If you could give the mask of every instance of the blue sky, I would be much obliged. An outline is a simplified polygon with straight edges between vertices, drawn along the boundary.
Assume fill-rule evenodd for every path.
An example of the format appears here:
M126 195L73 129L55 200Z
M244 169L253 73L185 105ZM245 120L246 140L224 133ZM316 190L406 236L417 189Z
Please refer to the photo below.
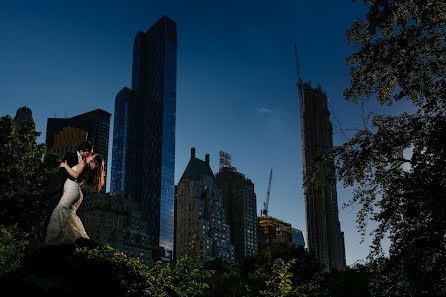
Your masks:
M38 131L43 132L38 142L44 142L47 117L71 117L100 107L113 114L115 96L122 87L131 87L132 45L137 31L145 31L165 13L177 23L178 49L176 146L175 183L177 183L189 160L191 146L196 147L197 157L203 159L206 153L210 154L212 170L217 172L219 149L232 154L232 165L254 182L259 213L265 199L270 168L274 168L269 209L270 215L288 222L305 233L305 215L302 185L302 161L296 81L296 71L293 44L297 43L303 80L311 79L312 85L320 84L330 98L329 109L336 118L334 141L337 145L346 140L336 129L339 122L348 134L361 127L361 108L343 100L342 93L349 80L345 59L353 50L346 45L345 30L366 11L360 4L342 1L212 1L0 1L0 88L0 116L8 114L14 116L17 109L25 105L32 109ZM340 209L341 227L345 233L347 265L366 258L369 250L370 238L361 245L355 222L356 208ZM368 112L400 112L411 108L399 103L390 109L372 102L367 105ZM351 198L351 189L344 189L338 184L339 207Z

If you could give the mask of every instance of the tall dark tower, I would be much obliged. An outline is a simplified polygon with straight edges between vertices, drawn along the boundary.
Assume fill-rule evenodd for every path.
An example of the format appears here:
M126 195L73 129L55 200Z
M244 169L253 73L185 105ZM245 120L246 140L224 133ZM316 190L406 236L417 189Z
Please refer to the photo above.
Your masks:
M223 204L226 211L226 221L230 228L230 238L235 248L235 257L236 261L241 262L246 259L255 255L257 251L257 222L256 195L254 191L254 185L251 180L231 166L222 166L216 176L216 181L222 192Z
M169 251L173 251L174 217L173 219L174 203L175 128L176 114L176 79L177 57L177 42L176 23L164 15L146 32L139 32L134 39L133 60L132 89L124 89L117 95L115 110L118 123L115 120L112 177L112 191L123 191L129 194L132 200L138 201L145 220L149 223L147 232L150 246L160 246ZM121 146L125 151L125 159L121 150L117 146Z
M325 163L321 167L319 175L321 179L325 179L326 182L323 188L315 188L311 186L305 190L305 201L307 236L307 241L309 250L314 252L320 263L325 265L328 271L334 269L341 270L345 270L345 253L343 248L344 244L339 222L336 183L327 180L335 181L335 172L331 171L330 164ZM304 170L311 167L315 159L320 155L327 152L333 146L332 135L332 126L329 118L330 114L328 110L327 103L328 99L325 93L320 87L316 88L312 88L310 83L302 83L300 75L296 49L296 58L298 73L299 102L303 163Z

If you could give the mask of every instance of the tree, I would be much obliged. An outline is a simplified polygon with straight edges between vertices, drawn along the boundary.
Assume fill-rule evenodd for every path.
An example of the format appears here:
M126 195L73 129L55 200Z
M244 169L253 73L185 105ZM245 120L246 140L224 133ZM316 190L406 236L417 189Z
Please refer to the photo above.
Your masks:
M24 232L20 232L17 228L17 224L12 225L7 225L9 226L0 225L0 276L8 272L16 270L19 268L21 263L24 256L24 252L25 248L28 243L26 239L28 236L28 234Z
M347 32L348 44L353 45L354 53L345 60L350 67L351 83L344 93L346 99L355 103L376 98L380 103L390 105L397 100L406 100L414 105L418 111L411 114L405 113L395 116L373 116L372 127L362 129L350 140L341 146L333 148L328 154L319 157L316 166L305 173L305 186L317 181L318 166L325 162L334 165L338 179L346 186L355 186L354 196L349 204L359 203L361 207L357 219L359 230L365 236L367 221L371 219L379 222L378 226L372 233L374 239L370 259L375 261L373 269L376 273L372 281L373 294L387 296L434 296L446 293L446 190L446 115L445 95L446 91L446 0L364 0L363 5L369 9L365 19L358 19ZM389 260L382 258L381 240L388 235L391 241ZM411 157L406 155L406 151L412 151Z
M37 144L36 140L40 133L36 131L34 122L23 122L19 131L15 131L16 127L14 120L9 116L2 116L0 121L0 223L3 227L1 242L5 244L5 248L1 252L5 252L12 243L6 244L8 238L23 238L26 233L27 249L20 249L29 252L36 249L40 245L44 229L43 225L47 200L45 192L47 181L57 168L56 156L50 153L45 160L46 144Z
M242 265L241 270L241 274L246 280L248 286L253 294L252 296L279 294L276 296L324 296L324 288L320 288L323 272L323 266L318 263L316 258L302 247L291 247L284 245L274 249L268 248L260 251L253 257L246 260ZM291 284L292 290L286 285Z
M240 265L233 262L227 260L215 259L214 261L206 262L203 265L205 269L214 271L213 277L210 279L209 283L212 295L216 297L233 296L249 296L250 290L247 285L245 277L242 276L240 270Z
M175 292L165 285L164 281L155 278L145 270L139 259L127 257L124 253L109 246L103 245L91 249L83 248L76 248L73 244L40 249L38 254L31 255L34 259L32 264L4 275L0 279L0 285L5 292L13 292L18 296L98 296L134 296L142 297L146 296L169 297L174 297L178 296Z
M163 284L164 288L168 288L178 296L211 296L209 283L213 274L212 270L203 269L202 264L198 261L199 254L192 255L194 256L184 255L175 263L157 262L155 266L150 270L149 275L159 284Z

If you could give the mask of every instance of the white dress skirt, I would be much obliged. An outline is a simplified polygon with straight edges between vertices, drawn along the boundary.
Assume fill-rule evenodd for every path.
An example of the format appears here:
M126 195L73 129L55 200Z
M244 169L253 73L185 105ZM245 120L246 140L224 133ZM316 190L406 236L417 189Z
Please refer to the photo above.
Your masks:
M83 199L82 191L79 186L78 182L67 179L64 185L63 194L58 204L53 211L50 220L48 224L47 231L44 243L46 245L74 244L75 240L81 237L89 239L80 218L75 214ZM76 170L77 166L75 166L71 169Z

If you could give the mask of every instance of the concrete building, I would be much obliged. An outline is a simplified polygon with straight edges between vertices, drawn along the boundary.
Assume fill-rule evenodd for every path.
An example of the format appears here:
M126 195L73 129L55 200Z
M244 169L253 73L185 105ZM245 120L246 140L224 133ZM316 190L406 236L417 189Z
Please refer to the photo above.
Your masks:
M230 238L235 248L235 259L240 262L247 258L254 256L257 251L257 246L258 242L257 235L257 222L256 195L254 191L254 185L251 180L247 178L233 167L227 165L222 167L216 175L216 181L222 192L223 204L226 214L226 221L230 228Z
M133 54L132 83L131 89L125 88L120 91L116 97L112 164L111 177L111 193L122 191L129 194L132 199L138 202L141 208L143 218L148 222L148 242L151 247L161 246L168 252L173 252L174 228L174 184L175 150L176 96L177 46L176 23L164 15L146 32L139 32L134 39Z
M211 261L218 258L221 259L234 261L234 246L230 241L230 228L226 221L225 211L223 204L221 192L216 182L215 177L209 165L209 155L205 155L205 162L195 157L195 148L191 148L191 158L177 186L175 201L176 208L175 213L175 258L177 259L186 254L191 254L202 251L201 261Z
M344 270L345 254L342 247L344 246L338 215L338 208L335 176L335 172L330 168L330 164L324 163L320 170L320 178L325 180L325 187L317 189L312 185L304 191L305 201L308 249L314 253L321 264L325 265L328 271L333 269ZM299 96L302 149L304 170L311 167L315 159L322 154L328 152L333 145L332 136L332 126L330 120L330 114L327 107L327 97L324 91L319 87L313 89L309 83L302 83L299 78Z
M291 224L285 222L273 217L269 216L259 216L257 220L260 232L264 232L258 237L262 240L259 240L259 248L262 249L267 247L275 248L284 245L291 245L293 241L292 231Z
M138 204L122 193L117 193L116 197L103 193L97 193L89 191L87 185L82 189L85 195L82 203L77 212L82 221L86 231L90 238L98 243L107 244L114 248L122 251L129 256L134 257L139 257L143 265L147 268L152 267L154 260L153 250L148 245L147 228L148 224L142 217L142 213L139 209Z
M111 114L101 109L97 109L69 118L48 118L46 136L46 144L49 150L58 151L63 150L63 145L71 146L72 144L66 137L67 134L71 133L72 129L64 132L64 128L69 127L82 130L82 131L87 133L87 140L93 144L93 153L101 154L103 156L105 164L105 173L107 173L108 159L108 150L109 138L110 120ZM82 133L76 131L76 137L81 138ZM103 185L102 191L106 192L106 184ZM78 143L74 145L74 150L76 152ZM104 180L107 180L106 175Z

